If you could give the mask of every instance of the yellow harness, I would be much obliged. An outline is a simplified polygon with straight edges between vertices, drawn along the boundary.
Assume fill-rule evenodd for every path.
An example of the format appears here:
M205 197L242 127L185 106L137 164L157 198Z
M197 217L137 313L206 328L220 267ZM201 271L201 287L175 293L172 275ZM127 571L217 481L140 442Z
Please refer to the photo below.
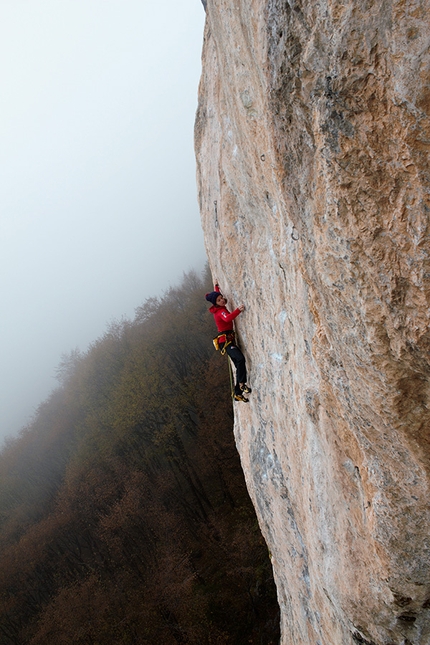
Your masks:
M228 346L235 340L235 335L234 331L230 331L226 332L223 332L213 339L214 348L221 351L221 355L224 355ZM224 344L221 350L220 349L220 344Z

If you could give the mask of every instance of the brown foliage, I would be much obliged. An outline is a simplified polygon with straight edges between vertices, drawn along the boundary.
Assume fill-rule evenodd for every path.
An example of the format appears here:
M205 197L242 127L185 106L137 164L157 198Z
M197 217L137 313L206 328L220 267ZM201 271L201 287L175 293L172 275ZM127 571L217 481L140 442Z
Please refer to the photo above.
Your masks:
M226 359L212 352L212 322L202 297L208 287L193 273L161 299L151 299L137 310L134 322L115 323L83 356L76 354L62 361L62 387L40 408L32 425L0 454L0 546L0 644L93 643L219 644L276 643L278 636L278 611L268 555L247 493L232 433L232 408Z

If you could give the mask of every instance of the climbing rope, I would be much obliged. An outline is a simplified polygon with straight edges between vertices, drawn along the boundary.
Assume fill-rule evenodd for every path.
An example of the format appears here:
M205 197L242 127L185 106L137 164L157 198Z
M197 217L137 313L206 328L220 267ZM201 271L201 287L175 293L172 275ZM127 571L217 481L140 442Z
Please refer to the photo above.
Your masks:
M230 384L231 390L231 394L233 400L234 398L234 385L232 369L231 362L229 357L227 357L229 368Z
M213 343L216 350L220 350L220 354L223 356L227 353L226 351L228 346L231 345L235 337L233 332L228 333L223 332L213 339ZM229 370L230 383L231 393L233 400L235 392L233 375L230 357L227 355ZM225 337L225 341L221 350L219 341L219 337Z

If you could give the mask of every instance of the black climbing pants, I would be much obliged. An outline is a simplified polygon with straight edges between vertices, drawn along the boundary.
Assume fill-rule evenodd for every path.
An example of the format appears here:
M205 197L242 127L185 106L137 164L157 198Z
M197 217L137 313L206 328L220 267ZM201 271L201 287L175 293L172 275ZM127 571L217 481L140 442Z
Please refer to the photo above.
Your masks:
M244 355L238 347L233 343L226 346L226 352L232 361L235 366L236 370L236 376L235 393L239 394L241 391L239 383L245 384L247 380L246 364ZM223 344L220 344L220 349L223 349Z

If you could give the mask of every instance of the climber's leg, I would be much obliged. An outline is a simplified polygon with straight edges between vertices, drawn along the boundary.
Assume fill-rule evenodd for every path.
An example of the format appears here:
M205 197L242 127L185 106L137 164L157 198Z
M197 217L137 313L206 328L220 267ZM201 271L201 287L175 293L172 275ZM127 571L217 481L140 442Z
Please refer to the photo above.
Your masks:
M241 384L245 386L247 376L246 367L246 363L244 355L236 345L231 344L227 346L226 351L228 355L231 359L235 366L236 370L236 377L235 394L242 394L242 389Z

